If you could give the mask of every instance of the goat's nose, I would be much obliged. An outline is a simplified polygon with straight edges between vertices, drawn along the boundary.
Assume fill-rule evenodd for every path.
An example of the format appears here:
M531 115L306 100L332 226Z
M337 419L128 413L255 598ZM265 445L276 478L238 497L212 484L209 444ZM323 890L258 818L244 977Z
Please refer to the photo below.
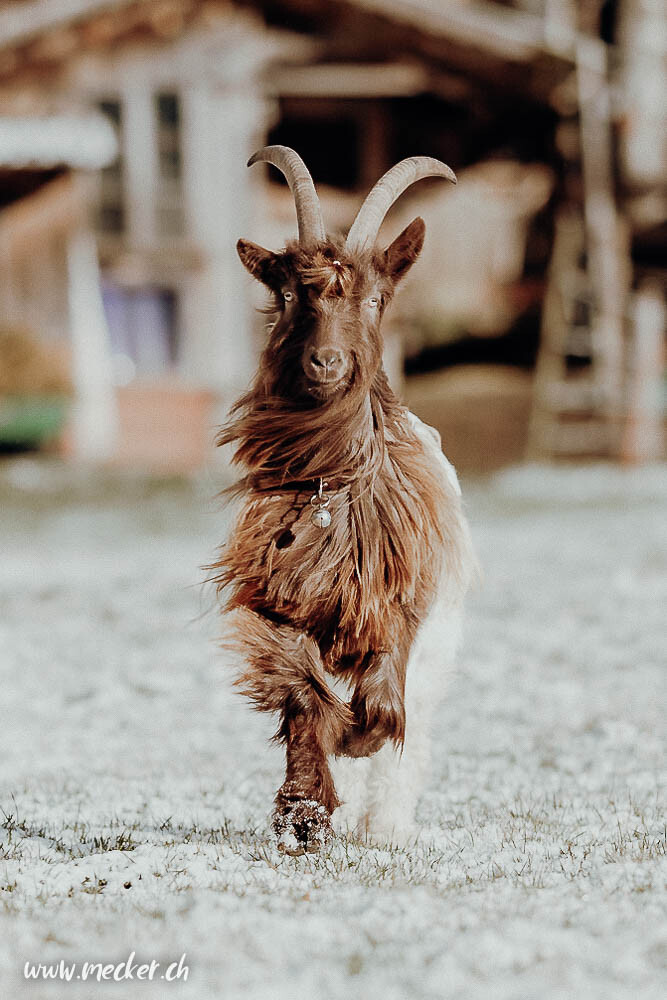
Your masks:
M321 368L328 372L335 371L342 366L343 358L342 352L331 348L321 348L312 351L310 359L312 364L317 368Z

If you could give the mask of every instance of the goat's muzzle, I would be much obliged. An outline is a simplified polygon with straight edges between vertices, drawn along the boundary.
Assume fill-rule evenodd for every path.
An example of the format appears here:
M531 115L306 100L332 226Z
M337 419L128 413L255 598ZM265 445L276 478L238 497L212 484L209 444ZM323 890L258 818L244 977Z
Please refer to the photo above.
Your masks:
M349 368L349 362L342 350L332 347L323 346L315 348L307 347L302 360L303 369L308 383L309 392L320 398L326 398L339 388L347 376Z

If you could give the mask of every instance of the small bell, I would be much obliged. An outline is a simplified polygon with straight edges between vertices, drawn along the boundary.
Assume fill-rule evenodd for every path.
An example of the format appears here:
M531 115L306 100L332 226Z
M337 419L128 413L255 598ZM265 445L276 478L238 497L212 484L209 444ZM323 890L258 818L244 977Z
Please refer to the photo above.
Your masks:
M329 527L332 519L330 513L327 509L330 503L330 497L324 493L324 488L329 485L320 478L317 493L312 496L310 502L313 508L311 515L311 522L321 529L325 529Z
M313 524L322 529L328 528L331 523L331 515L327 509L322 507L313 511L311 515L311 520Z

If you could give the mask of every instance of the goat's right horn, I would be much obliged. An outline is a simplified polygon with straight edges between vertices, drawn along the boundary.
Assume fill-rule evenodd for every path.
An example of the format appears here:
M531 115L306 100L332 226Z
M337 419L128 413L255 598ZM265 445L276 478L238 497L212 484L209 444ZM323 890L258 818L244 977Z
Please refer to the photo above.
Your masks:
M319 201L311 175L300 156L290 148L279 144L265 147L254 153L248 162L247 167L261 161L271 163L284 174L294 198L297 216L298 234L299 244L306 245L324 241L326 237Z
M374 244L385 216L393 204L407 188L417 181L430 176L442 177L456 184L456 176L449 166L436 159L424 156L414 156L402 160L384 174L371 190L361 207L347 237L346 246L347 251L353 253L370 247Z

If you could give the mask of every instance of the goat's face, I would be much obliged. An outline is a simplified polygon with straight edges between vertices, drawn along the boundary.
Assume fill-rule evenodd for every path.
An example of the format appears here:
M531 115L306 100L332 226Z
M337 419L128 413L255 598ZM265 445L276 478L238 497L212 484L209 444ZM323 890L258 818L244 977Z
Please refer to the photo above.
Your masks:
M325 402L353 387L368 389L381 362L382 342L380 327L383 314L397 283L414 262L422 248L425 230L424 221L417 217L385 251L373 250L351 256L345 250L343 241L326 241L310 249L294 244L281 253L274 253L246 240L239 240L237 248L241 261L250 273L270 290L274 299L271 311L277 314L263 359L271 391L283 396Z

